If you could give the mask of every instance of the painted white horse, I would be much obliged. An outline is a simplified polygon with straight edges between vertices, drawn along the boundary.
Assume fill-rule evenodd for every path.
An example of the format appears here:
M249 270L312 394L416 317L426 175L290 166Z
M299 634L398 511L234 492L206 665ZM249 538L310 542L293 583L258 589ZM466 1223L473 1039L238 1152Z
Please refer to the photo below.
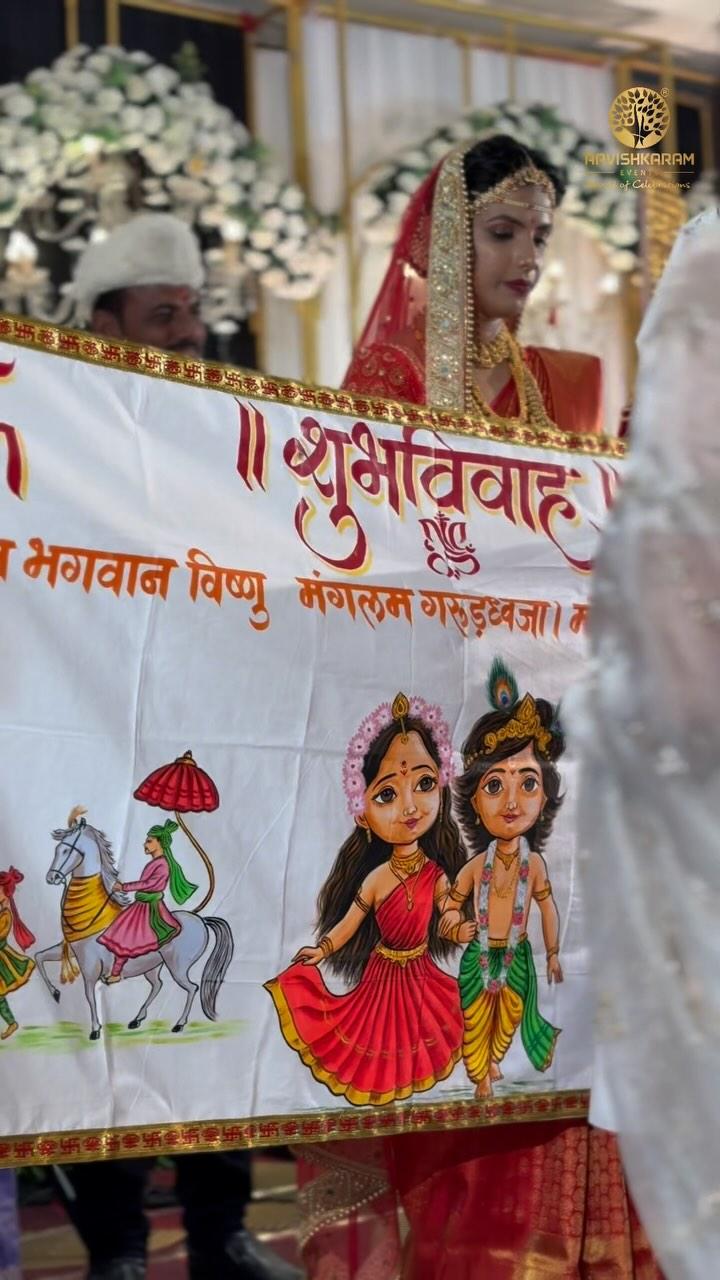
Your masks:
M35 954L37 969L56 1003L61 993L48 976L47 962L60 962L70 979L81 974L91 1015L91 1040L99 1040L101 1028L96 1001L97 982L111 971L114 956L98 937L128 901L127 895L114 888L119 878L110 842L103 833L81 818L68 828L52 831L53 840L59 841L46 878L48 884L64 886L60 913L64 940ZM128 1026L135 1030L145 1021L149 1007L161 991L163 964L186 995L185 1005L173 1031L182 1032L199 989L202 1010L207 1018L215 1021L217 996L233 955L233 937L227 921L216 917L202 917L190 911L173 912L182 930L157 951L128 960L123 971L123 979L143 975L150 985L150 993ZM190 970L205 952L211 933L215 942L198 983L190 977Z

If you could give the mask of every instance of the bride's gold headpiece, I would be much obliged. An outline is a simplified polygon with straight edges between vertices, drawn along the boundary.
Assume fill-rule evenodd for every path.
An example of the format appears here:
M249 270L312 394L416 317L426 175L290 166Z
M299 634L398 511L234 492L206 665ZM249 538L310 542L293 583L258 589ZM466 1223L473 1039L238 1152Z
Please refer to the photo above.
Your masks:
M538 186L549 196L553 209L557 202L555 189L548 175L534 165L530 164L505 178L484 193L471 195L470 201L473 213L492 203L502 203L525 208L546 209L545 205L533 205L513 198L511 193L524 186Z

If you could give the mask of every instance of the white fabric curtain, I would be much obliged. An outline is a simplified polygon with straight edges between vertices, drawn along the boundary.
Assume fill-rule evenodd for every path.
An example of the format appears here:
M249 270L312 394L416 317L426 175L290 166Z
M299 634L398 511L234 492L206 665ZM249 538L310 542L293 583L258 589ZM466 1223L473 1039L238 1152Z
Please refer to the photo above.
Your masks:
M272 149L282 170L289 175L293 172L293 163L289 97L288 54L283 50L257 49L255 53L254 80L254 113L255 127L258 137ZM267 290L263 290L259 320L259 358L264 372L292 379L303 379L301 329L298 309L293 303L273 297Z
M439 120L450 119L460 112L462 79L459 47L454 41L349 23L346 30L348 114L350 145L348 168L351 183L357 183L370 168L432 130ZM304 24L309 148L313 197L323 211L337 210L342 205L344 185L340 108L341 94L338 51L339 32L334 20L309 16ZM352 351L350 265L347 245L341 246L342 266L322 295L318 328L319 381L334 386L342 379ZM363 314L371 303L385 267L386 256L363 253L360 261L359 292Z

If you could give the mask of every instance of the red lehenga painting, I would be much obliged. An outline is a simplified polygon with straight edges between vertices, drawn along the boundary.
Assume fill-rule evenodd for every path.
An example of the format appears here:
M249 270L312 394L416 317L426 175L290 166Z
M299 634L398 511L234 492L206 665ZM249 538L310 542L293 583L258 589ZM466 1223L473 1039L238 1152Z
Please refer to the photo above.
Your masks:
M435 962L454 946L439 934L440 909L464 859L459 832L451 815L449 786L452 756L449 731L436 707L399 693L392 705L383 703L365 719L350 742L344 766L345 791L354 828L342 846L320 895L318 907L320 936L317 945L302 947L289 968L265 985L276 1006L283 1036L319 1082L356 1105L385 1105L427 1090L448 1077L461 1056L463 1025L457 982ZM323 963L353 985L343 995L331 992L317 966Z
M299 1148L304 1257L311 1280L591 1280L663 1280L626 1190L615 1136L576 1120L357 1142L336 1142ZM386 275L343 384L355 393L474 413L484 422L509 422L544 433L561 431L573 436L602 430L601 365L595 355L520 346L515 337L525 300L541 272L543 251L563 189L563 178L545 158L506 137L493 137L451 154L437 166L412 198ZM402 1206L409 1229L402 1244L397 1211Z

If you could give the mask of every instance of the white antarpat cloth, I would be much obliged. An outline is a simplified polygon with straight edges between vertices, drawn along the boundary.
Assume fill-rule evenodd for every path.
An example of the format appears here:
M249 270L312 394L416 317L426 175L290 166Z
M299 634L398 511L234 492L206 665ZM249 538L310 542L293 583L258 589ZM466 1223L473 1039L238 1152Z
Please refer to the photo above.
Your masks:
M569 702L569 721L581 753L580 832L593 969L598 997L598 1058L601 1104L593 1119L618 1128L632 1191L652 1242L671 1280L702 1280L717 1274L720 1255L720 622L720 210L707 211L683 230L642 327L637 401L633 420L631 462L596 564L591 630L592 660L587 681Z

